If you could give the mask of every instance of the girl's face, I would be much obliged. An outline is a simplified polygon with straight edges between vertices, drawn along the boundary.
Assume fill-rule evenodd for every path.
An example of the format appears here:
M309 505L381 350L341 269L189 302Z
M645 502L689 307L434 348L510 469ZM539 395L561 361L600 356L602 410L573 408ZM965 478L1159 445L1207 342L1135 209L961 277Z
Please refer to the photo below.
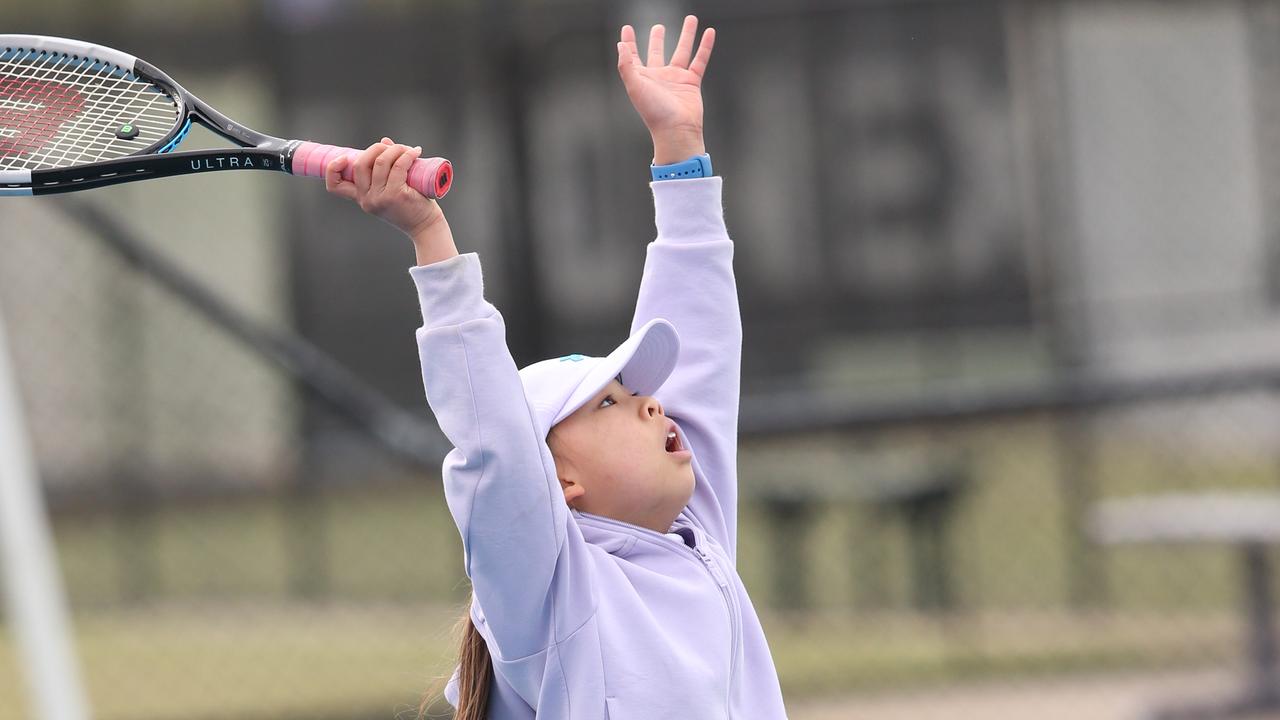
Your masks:
M552 428L547 439L568 504L578 510L616 519L665 533L693 494L694 478L691 457L688 453L669 453L666 448L668 432L673 423L665 417L661 404L653 397L635 395L616 378L593 398Z

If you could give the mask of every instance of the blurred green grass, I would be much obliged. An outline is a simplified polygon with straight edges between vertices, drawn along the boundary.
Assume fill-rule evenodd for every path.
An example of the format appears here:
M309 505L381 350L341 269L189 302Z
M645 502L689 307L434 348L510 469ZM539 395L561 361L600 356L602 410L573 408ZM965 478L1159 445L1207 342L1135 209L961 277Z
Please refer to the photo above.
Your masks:
M96 717L104 719L367 717L413 716L424 692L452 671L454 606L357 604L314 607L294 604L219 603L210 605L176 604L88 614L76 618L77 640ZM1170 667L1234 657L1235 618L1228 614L1087 618L1058 613L1029 616L995 613L973 619L984 627L982 640L948 638L933 621L911 614L881 614L852 618L843 614L819 613L797 621L764 612L762 618L787 699L862 691L869 692L996 676L1020 677L1125 668ZM22 717L12 661L7 654L0 663L0 698L14 699L1 717Z
M155 589L138 604L123 601L120 531L137 532L136 522L83 514L55 519L59 556L73 607L78 647L96 717L107 719L412 716L433 676L448 677L455 652L452 630L470 591L461 570L461 541L433 477L415 484L326 490L305 510L289 497L264 497L157 510L144 537L154 547ZM1107 589L1103 608L1076 612L1067 601L1069 518L1063 507L1058 457L1064 452L1053 424L1026 421L958 431L889 433L868 443L818 436L782 443L743 443L738 466L757 484L822 473L852 473L867 452L927 453L932 447L961 443L970 450L976 481L957 507L952 550L960 605L951 615L932 619L908 611L910 592L905 532L857 504L829 502L817 507L809 537L808 612L777 612L773 543L791 541L772 531L759 504L744 496L740 505L739 569L760 615L788 698L980 677L1225 661L1238 655L1236 556L1226 547L1122 547L1098 555ZM1269 458L1101 433L1094 454L1099 498L1171 490L1273 487L1277 470ZM327 529L318 551L329 591L313 601L300 601L291 594L298 513ZM0 634L0 720L23 717L16 659L8 636ZM869 558L883 571L882 606L865 607L860 570Z

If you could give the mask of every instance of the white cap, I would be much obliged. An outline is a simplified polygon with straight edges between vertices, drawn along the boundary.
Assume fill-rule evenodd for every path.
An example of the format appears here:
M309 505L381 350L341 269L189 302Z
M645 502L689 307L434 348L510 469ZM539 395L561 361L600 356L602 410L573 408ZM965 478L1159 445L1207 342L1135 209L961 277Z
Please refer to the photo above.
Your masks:
M541 438L545 438L552 427L574 412L618 376L627 388L642 395L651 395L662 385L675 367L679 352L679 337L671 323L660 317L649 321L604 358L573 354L534 363L521 369L519 374Z

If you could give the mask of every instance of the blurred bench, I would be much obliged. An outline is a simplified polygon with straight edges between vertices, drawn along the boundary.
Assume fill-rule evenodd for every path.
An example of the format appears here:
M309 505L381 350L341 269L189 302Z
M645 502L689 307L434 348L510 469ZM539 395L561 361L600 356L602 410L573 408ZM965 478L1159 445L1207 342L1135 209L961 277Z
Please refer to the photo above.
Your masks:
M1238 547L1243 562L1245 651L1248 659L1248 673L1243 690L1236 696L1201 704L1155 709L1150 717L1160 720L1191 720L1248 716L1270 711L1280 711L1280 685L1277 681L1277 657L1272 614L1271 576L1267 555L1267 547L1280 541L1280 493L1240 492L1232 493L1171 494L1101 502L1090 513L1088 531L1096 541L1107 544L1136 543L1179 544L1213 542L1229 543Z
M758 501L771 531L774 575L772 581L777 607L788 610L803 610L813 606L808 591L812 561L825 556L811 552L808 546L815 512L833 503L863 505L878 520L897 520L905 525L910 570L912 607L923 612L938 613L954 610L957 602L951 572L949 530L957 501L969 483L969 465L965 457L954 451L924 451L914 448L907 452L859 454L851 465L847 460L828 471L787 474L783 471L752 473L758 483L747 491ZM879 577L859 577L858 582L876 583ZM843 550L825 558L846 556Z

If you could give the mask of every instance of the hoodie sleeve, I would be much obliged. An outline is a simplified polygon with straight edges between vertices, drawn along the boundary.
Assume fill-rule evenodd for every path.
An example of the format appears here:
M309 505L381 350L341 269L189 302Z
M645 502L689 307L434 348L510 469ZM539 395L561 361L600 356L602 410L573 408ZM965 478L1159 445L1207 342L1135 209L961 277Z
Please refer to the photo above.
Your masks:
M650 184L654 197L657 238L649 244L632 327L633 333L654 316L670 320L680 336L681 346L677 367L656 394L666 413L679 425L701 472L688 506L693 516L736 558L737 483L736 464L742 334L739 306L732 264L734 244L728 235L723 216L721 176L703 178L655 181Z
M480 258L473 252L409 270L418 292L423 324L416 332L426 397L441 429L454 446L443 461L442 476L446 500L464 543L464 566L498 648L494 649L499 659L515 660L531 656L564 639L590 619L594 611L594 592L586 543L570 518L548 446L537 434L517 368L506 344L503 315L484 298Z

